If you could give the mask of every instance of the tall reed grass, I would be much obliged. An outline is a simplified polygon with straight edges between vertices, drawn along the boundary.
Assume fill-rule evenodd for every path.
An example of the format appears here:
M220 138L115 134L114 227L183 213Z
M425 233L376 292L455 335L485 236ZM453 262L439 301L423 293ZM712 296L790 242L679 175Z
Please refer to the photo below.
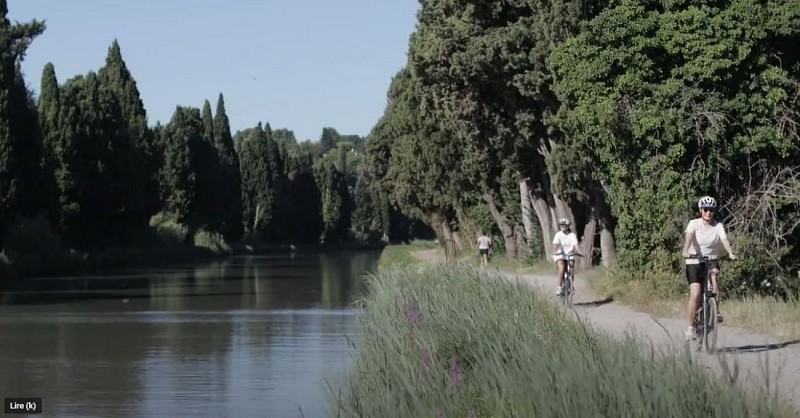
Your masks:
M369 291L364 301L363 334L357 343L359 352L350 377L334 386L331 416L340 417L708 417L759 417L782 416L776 403L711 376L676 353L642 350L642 345L631 338L622 341L608 337L569 317L555 305L539 297L528 287L488 279L475 269L400 264L382 270L368 281Z

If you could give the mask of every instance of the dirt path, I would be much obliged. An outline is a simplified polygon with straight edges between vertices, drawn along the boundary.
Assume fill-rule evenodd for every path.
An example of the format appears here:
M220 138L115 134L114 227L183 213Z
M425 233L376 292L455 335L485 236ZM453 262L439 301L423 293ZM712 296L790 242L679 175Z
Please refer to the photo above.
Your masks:
M719 374L722 370L722 362L738 365L739 373L738 380L749 386L766 390L793 405L800 415L800 341L782 341L770 336L757 334L724 324L720 329L717 346L720 353L716 356L692 351L692 357L699 365ZM575 312L597 329L616 336L633 334L645 341L651 341L656 348L667 350L687 350L687 345L683 336L686 326L685 320L673 318L663 318L636 311L623 305L598 298L578 273L576 277ZM522 281L538 289L555 301L554 291L557 284L555 275L521 275L490 268L492 274L513 281ZM414 256L422 261L439 262L441 258L437 250L417 251Z

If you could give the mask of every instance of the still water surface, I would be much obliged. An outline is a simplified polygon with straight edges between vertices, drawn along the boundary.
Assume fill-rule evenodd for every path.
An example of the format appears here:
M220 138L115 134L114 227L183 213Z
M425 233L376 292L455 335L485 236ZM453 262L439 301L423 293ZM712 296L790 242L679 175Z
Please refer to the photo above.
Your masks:
M43 397L43 416L72 417L328 417L331 384L346 375L356 353L350 341L358 338L358 318L351 302L363 292L363 274L376 270L378 252L235 257L210 263L120 271L115 274L29 280L22 286L6 287L0 295L0 397Z

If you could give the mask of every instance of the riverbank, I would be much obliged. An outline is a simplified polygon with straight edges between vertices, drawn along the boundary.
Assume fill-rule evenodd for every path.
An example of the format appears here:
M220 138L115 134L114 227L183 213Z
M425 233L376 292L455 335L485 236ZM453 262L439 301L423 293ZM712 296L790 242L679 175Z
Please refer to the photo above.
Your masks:
M383 250L384 244L343 243L339 244L314 245L274 244L263 243L251 244L238 243L233 245L217 246L183 246L110 248L86 251L67 251L54 255L20 255L10 258L0 253L0 278L22 279L27 278L60 275L75 275L128 267L174 263L204 261L224 257L240 255L266 254L280 252L321 252Z
M448 268L440 265L418 264L383 267L369 282L360 355L331 415L348 417L465 416L481 417L496 416L623 416L706 417L793 416L792 412L783 409L762 394L744 391L736 385L708 374L689 359L674 361L687 354L662 347L645 356L638 341L630 337L613 338L597 331L587 321L576 321L555 305L523 283L510 284L499 280L487 280L488 276L479 270L467 267Z

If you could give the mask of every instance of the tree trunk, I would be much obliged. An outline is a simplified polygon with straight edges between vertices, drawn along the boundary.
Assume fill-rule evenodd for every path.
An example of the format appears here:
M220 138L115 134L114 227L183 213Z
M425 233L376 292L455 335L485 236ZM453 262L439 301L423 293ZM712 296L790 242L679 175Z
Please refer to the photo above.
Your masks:
M542 232L543 248L546 260L552 260L549 256L552 252L552 242L554 234L553 220L551 212L546 200L542 198L532 196L531 199L533 208L539 221L540 227Z
M612 267L616 259L615 240L612 231L601 224L600 237L602 265L607 268Z
M446 241L451 238L449 228L445 226L446 222L446 218L438 212L431 212L431 226L436 234L442 241Z
M530 254L532 250L534 237L533 218L535 215L531 199L530 190L528 186L527 179L523 180L520 180L519 184L521 203L521 210L525 241L527 246L528 253Z
M588 268L592 266L592 259L595 239L594 238L596 230L597 222L595 218L595 210L592 208L587 222L584 226L584 228L582 240L579 246L581 254L584 256L580 263L584 268Z
M463 246L463 242L459 231L452 231L452 236L455 243L456 249L460 252L462 252L464 248Z
M600 231L600 244L602 265L607 268L611 267L614 263L616 258L615 240L613 232L615 225L615 220L611 214L611 211L606 200L607 195L605 189L602 184L598 182L594 189L594 202L593 209L598 220Z
M486 202L494 219L503 235L504 242L507 258L512 259L516 257L517 251L514 229L510 226L505 216L498 209L493 197L489 193L484 193L483 198Z

